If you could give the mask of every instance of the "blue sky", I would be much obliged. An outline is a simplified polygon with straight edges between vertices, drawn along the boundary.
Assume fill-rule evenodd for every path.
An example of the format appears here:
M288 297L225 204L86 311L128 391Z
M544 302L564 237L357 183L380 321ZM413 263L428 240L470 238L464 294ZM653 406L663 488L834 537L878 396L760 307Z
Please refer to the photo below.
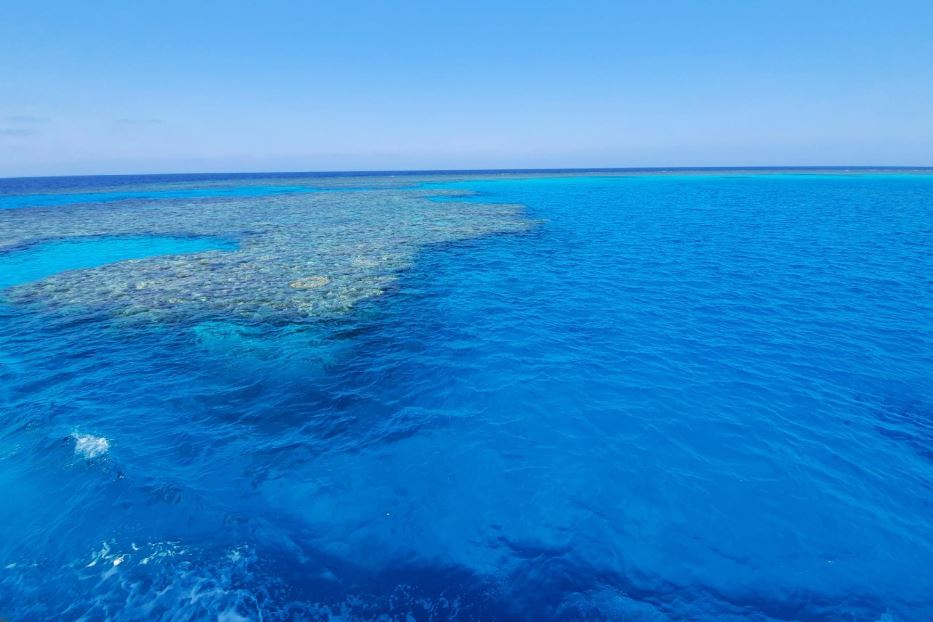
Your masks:
M933 165L933 2L714 2L421 2L95 1L0 0L0 176L64 174L218 171L733 165Z

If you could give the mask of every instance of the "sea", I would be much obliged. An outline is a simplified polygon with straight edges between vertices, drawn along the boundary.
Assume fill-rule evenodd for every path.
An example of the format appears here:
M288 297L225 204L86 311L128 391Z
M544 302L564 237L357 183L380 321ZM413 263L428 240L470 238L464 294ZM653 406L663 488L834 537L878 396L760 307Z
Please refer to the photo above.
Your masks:
M118 176L0 179L0 619L9 620L595 621L916 622L933 620L933 169L670 169Z

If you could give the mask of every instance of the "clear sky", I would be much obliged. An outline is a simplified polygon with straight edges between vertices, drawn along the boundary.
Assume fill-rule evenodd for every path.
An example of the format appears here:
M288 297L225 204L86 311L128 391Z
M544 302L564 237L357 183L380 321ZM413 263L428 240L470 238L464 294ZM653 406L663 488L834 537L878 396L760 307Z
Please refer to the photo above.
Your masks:
M95 173L715 165L933 165L933 2L853 1L521 2L474 0L461 2L173 0L0 0L0 176Z

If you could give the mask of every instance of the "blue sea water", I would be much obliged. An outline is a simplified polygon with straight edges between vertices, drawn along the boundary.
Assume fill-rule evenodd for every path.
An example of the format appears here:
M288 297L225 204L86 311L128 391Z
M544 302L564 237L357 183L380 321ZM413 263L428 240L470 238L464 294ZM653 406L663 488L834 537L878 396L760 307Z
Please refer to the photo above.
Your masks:
M933 613L933 174L717 172L665 174L453 176L411 181L432 190L470 190L473 202L520 203L534 225L522 232L425 247L392 291L317 322L247 321L214 315L129 325L98 311L0 301L0 617L8 619L317 620L588 620L923 621ZM174 241L158 252L180 252Z

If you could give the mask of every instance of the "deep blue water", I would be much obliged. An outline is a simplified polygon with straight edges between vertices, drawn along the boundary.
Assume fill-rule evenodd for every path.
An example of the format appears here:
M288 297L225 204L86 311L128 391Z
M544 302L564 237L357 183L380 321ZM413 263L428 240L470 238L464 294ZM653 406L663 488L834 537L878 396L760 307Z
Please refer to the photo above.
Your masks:
M917 621L933 619L933 178L920 174L706 174L510 178L431 183L429 187L475 190L474 201L521 203L537 225L525 232L425 248L392 292L320 323L248 323L207 316L196 321L127 325L103 314L0 302L0 618L14 619L685 620Z

